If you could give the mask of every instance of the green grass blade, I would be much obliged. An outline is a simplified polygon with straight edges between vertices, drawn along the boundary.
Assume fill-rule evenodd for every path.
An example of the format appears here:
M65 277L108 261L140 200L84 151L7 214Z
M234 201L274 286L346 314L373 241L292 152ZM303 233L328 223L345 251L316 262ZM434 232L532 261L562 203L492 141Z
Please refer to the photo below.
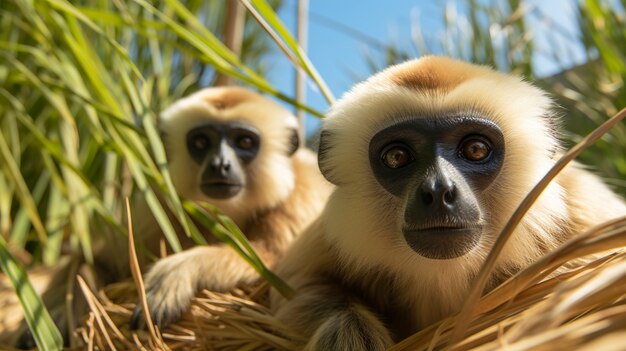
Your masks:
M146 178L142 171L138 162L129 159L128 164L129 168L136 182L138 187L143 193L147 203L151 210L164 235L168 241L174 252L178 252L182 251L182 247L179 241L176 233L166 213L153 190L150 188Z
M79 171L79 158L77 153L78 143L75 121L63 95L54 92L45 86L30 69L20 62L10 59L9 61L37 87L56 110L62 118L59 128L63 145L63 151L58 151L67 163L61 166L64 180L73 190L67 193L71 203L78 204L87 196L87 192L82 182L77 181L83 173ZM76 206L70 217L75 227L74 229L88 262L93 262L93 254L91 246L90 228L88 222L88 210L83 206ZM33 217L36 212L36 205L31 195L25 182L21 180L22 185L18 187L18 192L27 209L34 227L43 243L46 243L47 237L43 224L39 216ZM22 176L18 167L9 165L12 169L13 181L19 183ZM50 150L59 150L56 145L50 143ZM0 149L7 145L0 142ZM14 106L19 106L16 102L12 102Z
M8 181L2 172L0 172L0 235L8 236L8 234L12 225L11 210L11 206L13 198L13 188Z
M16 212L10 238L11 242L19 247L25 247L29 232L31 228L30 213L23 207ZM48 173L43 173L35 185L32 191L33 200L37 203L41 203L45 191L50 187L50 177ZM46 229L48 240L50 235L50 232ZM47 244L51 244L48 241Z
M117 53L127 59L130 64L131 69L137 78L141 80L143 77L137 67L133 63L125 49L108 35L102 31L102 30L77 8L68 2L60 0L47 0L48 3L56 9L62 11L75 18L87 26L100 36L100 37L106 41L115 49Z
M112 11L80 6L75 6L76 10L95 23L98 23L102 25L123 28L133 24L138 27L148 29L164 29L165 25L161 22L157 21L149 20L142 18L137 19L131 18L125 18L125 16L119 13L112 12ZM146 35L147 31L139 31L142 35ZM131 21L137 21L134 23Z
M227 48L211 33L202 32L208 36L206 38L197 32L189 29L185 26L178 23L167 15L157 9L149 3L143 0L133 0L146 10L164 22L170 30L171 30L184 41L196 49L202 54L202 58L208 62L215 70L233 77L252 85L261 90L293 105L311 114L322 118L324 114L293 99L281 93L275 88L265 79L248 68ZM184 16L187 14L183 11L180 13Z
M71 209L69 205L65 200L61 191L56 187L50 187L50 194L48 200L48 208L46 222L46 228L48 232L48 245L42 254L43 263L49 266L57 262L60 257L64 236L64 229L67 224L67 219L70 215Z
M250 0L262 16L262 18L254 17L258 20L264 20L269 24L277 31L279 36L286 44L292 52L296 54L300 66L307 73L320 89L327 102L332 105L335 100L334 96L321 76L317 71L305 52L300 46L295 38L291 34L287 28L282 22L271 6L264 0ZM245 4L249 2L249 0L240 0ZM271 36L274 38L277 36Z
M29 218L40 240L45 243L47 239L47 234L37 208L36 203L11 152L3 134L0 132L0 170L2 170L6 177L15 187L16 196L20 199L21 204L29 216Z
M0 266L12 283L24 311L26 320L39 350L49 351L63 350L63 341L62 336L44 305L29 281L25 271L10 253L7 248L5 240L0 235Z
M133 88L134 84L128 80L127 75L122 75L122 80L131 98L131 100L135 106L135 110L141 112L140 118L152 150L155 161L162 177L159 178L168 190L167 194L175 213L185 232L191 234L191 230L188 223L180 200L177 193L170 175L167 159L164 146L156 124L156 119L152 113L150 113L148 105L148 98L145 96L140 96Z
M187 211L200 225L209 230L217 238L231 247L259 273L265 280L279 291L283 296L290 298L296 293L290 286L268 269L257 255L245 236L232 220L222 214L214 206L208 205L210 213L200 205L186 200L183 205ZM216 216L217 220L210 214L211 213Z

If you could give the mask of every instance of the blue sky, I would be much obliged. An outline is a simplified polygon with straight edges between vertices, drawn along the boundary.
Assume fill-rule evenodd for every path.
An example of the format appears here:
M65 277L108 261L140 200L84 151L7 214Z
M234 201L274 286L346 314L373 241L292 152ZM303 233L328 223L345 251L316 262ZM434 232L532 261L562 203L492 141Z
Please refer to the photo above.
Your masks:
M354 84L358 78L366 78L370 73L366 65L365 55L380 57L374 45L368 44L368 40L361 39L330 26L324 19L329 19L381 43L393 43L402 48L407 49L411 48L411 24L418 23L425 36L437 36L443 29L442 16L447 6L452 6L463 12L465 1L459 0L437 0L433 1L419 0L362 0L358 1L336 0L310 0L309 9L310 13L308 38L309 44L308 50L310 59L326 82L337 99ZM548 51L555 48L567 53L565 62L557 63L547 55L541 55L535 58L536 70L542 75L549 75L557 72L564 67L582 63L584 56L580 48L574 47L565 41L549 42L546 35L549 31L550 22L557 23L566 30L575 34L575 0L531 0L526 2L531 6L537 6L546 17L542 20L533 20L528 27L532 32L537 46ZM268 78L276 87L293 97L294 75L293 65L278 52L269 58L271 69ZM284 23L295 33L295 20L297 0L285 0L279 14ZM326 111L328 106L323 98L310 83L307 95L307 103L318 110ZM307 133L314 132L320 123L314 116L306 120ZM497 0L485 0L485 3L497 3Z

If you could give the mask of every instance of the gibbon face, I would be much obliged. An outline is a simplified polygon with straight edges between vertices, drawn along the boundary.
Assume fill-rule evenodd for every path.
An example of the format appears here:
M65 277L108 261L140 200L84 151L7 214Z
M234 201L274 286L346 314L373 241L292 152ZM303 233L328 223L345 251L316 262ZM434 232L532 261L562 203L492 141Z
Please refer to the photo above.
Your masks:
M174 185L184 197L198 201L210 201L232 218L248 218L250 211L273 207L290 194L294 185L290 156L298 149L297 121L288 111L258 94L242 88L227 87L205 89L178 101L161 113L160 120Z
M514 77L502 75L487 68L441 57L427 57L389 68L355 87L333 107L324 125L320 141L319 164L324 177L338 186L327 207L327 213L342 213L327 216L328 233L350 260L358 261L366 269L383 266L440 282L461 277L477 270L499 232L523 197L551 166L558 144L554 129L556 122L550 111L552 103L542 91ZM532 235L514 235L504 252L504 266L518 267L526 264L545 248L554 246L558 237L535 228ZM518 233L542 223L547 228L559 227L556 222L566 211L558 185L551 185L538 201Z
M505 151L503 135L499 127L487 119L471 115L450 115L442 119L416 118L394 124L376 133L369 143L369 163L375 179L389 193L405 200L401 231L408 245L420 255L431 259L446 259L462 256L478 244L485 222L476 192L487 188L497 176L501 168Z
M202 169L200 177L200 189L208 198L217 199L227 199L237 195L246 186L245 168L257 155L260 145L260 137L259 132L254 126L242 123L230 123L208 122L190 130L186 136L188 154Z

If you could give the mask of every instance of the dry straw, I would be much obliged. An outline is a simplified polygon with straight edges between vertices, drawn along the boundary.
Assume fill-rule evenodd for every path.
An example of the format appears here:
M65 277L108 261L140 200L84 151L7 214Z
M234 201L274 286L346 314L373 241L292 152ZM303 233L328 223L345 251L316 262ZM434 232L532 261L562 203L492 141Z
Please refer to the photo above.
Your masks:
M488 259L470 297L469 302L461 313L443 320L398 343L391 350L544 350L568 349L585 350L626 350L626 233L626 216L594 227L577 236L511 278L485 296L480 296L482 275L487 275L492 268ZM131 350L135 349L156 350L298 350L303 338L273 317L267 307L267 288L251 294L239 290L231 293L201 292L194 300L192 306L182 319L163 330L153 329L149 331L129 331L129 321L137 299L137 291L143 296L141 278L135 261L134 283L120 283L106 287L96 295L85 284L81 285L92 309L82 327L75 332L88 350ZM626 109L621 111L568 152L529 195L503 232L501 246L517 222L552 178L585 147L591 144L626 115ZM494 249L493 259L497 258L498 250ZM141 303L145 308L145 295Z
M470 322L467 335L458 343L452 346L448 345L457 319L456 315L446 319L393 346L393 350L437 350L441 349L462 350L554 350L559 349L626 350L626 275L626 253L622 249L626 244L626 217L590 229L510 279L480 300L476 305L477 317ZM96 295L87 289L83 290L90 302L91 311L83 326L75 333L89 350L276 350L297 350L302 338L274 318L266 306L266 289L251 293L236 291L232 293L218 293L205 290L196 297L191 308L180 321L153 335L146 331L129 331L129 321L137 299L135 285L129 281L108 286Z
M153 325L150 316L141 273L134 246L134 236L130 219L129 224L129 249L131 270L134 282L123 282L108 286L96 296L79 276L80 286L87 300L90 310L83 326L74 332L87 350L277 350L295 350L301 341L300 337L270 315L267 306L254 301L261 298L266 300L268 290L265 284L250 293L239 290L228 293L213 292L205 290L195 298L189 311L176 323L161 331ZM147 331L131 331L129 323L137 300L139 300L147 326ZM130 207L127 200L127 216L131 218Z
M272 317L265 305L254 301L253 296L240 290L229 293L222 293L203 291L195 298L190 309L181 320L154 334L144 330L132 332L129 328L129 321L135 305L136 295L134 283L126 282L108 286L96 296L89 290L85 291L87 297L94 305L84 325L75 332L87 349L102 350L133 350L137 349L158 350L297 350L298 343L301 339L287 327ZM265 292L256 296L264 296Z

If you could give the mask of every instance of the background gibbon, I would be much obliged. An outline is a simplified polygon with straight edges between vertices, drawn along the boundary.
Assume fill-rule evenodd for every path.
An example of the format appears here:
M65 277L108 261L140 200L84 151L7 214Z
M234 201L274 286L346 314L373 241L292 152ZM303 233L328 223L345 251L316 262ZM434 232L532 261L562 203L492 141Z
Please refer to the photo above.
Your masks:
M277 268L277 273L298 291L296 297L288 301L272 292L272 307L279 318L310 338L306 348L312 350L382 350L426 326L460 310L471 283L499 233L522 199L555 162L561 153L552 102L543 92L518 78L497 73L488 68L441 57L426 57L389 68L356 86L333 106L322 128L319 156L319 165L324 176L337 186L321 216L291 247ZM572 164L557 177L528 212L504 248L490 283L490 288L572 236L596 224L626 213L626 204L602 183L600 179L577 164Z
M159 120L174 186L182 197L199 202L208 202L216 206L240 227L265 264L271 267L294 238L319 215L332 188L319 172L315 154L300 145L297 132L297 120L290 112L264 97L245 88L221 87L205 89L178 101L162 112ZM222 291L231 289L238 285L251 283L259 278L257 272L229 247L216 241L210 233L204 233L210 245L197 247L161 259L152 266L145 277L148 304L155 323L162 326L179 317L189 305L198 289L205 288ZM152 252L157 253L161 230L145 205L135 209L136 237ZM190 246L191 242L185 235L179 235L185 246Z
M319 172L315 153L301 146L297 131L297 119L287 110L257 93L238 87L218 87L205 89L177 101L159 115L159 123L174 185L182 197L199 202L208 202L216 206L240 227L263 262L271 268L287 247L321 212L332 187ZM154 321L161 326L179 317L186 309L198 289L205 288L223 291L258 280L257 272L231 248L217 241L209 231L202 233L210 245L196 247L157 261L144 277L149 306ZM81 275L89 282L92 289L130 276L127 238L102 229L94 247L96 276L76 257L58 266L40 288L47 306L58 306L66 303L65 293L50 288L64 282L73 280L79 265ZM147 267L150 258L159 254L162 231L140 193L132 204L134 232L143 268ZM1 335L4 340L23 348L36 347L24 322L14 337ZM88 309L76 286L73 312L75 321L81 319ZM188 248L194 244L184 233L172 214L171 218L177 230L183 247ZM54 319L65 334L71 333L64 314ZM138 313L132 322L136 326L140 323Z

